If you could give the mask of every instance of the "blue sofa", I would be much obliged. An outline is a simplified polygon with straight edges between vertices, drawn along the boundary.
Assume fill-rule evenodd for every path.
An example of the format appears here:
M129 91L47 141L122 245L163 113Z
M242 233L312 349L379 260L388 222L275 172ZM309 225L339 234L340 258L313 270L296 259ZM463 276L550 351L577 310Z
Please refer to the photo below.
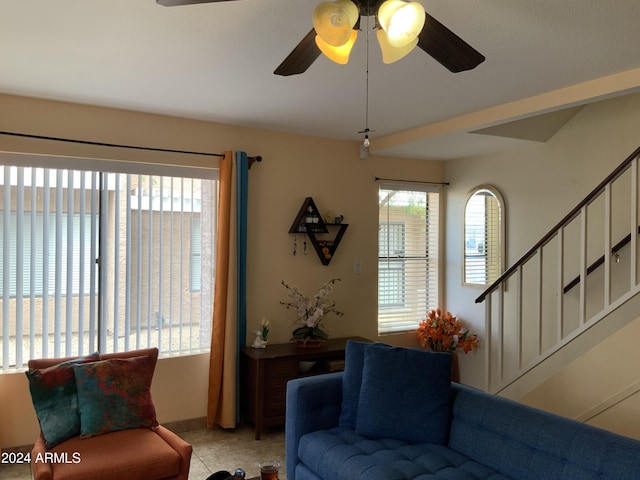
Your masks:
M449 381L445 410L439 404L427 414L419 408L420 403L430 403L431 385L441 383L436 373L450 367L450 361L436 356L441 365L432 372L416 359L424 350L387 348L388 352L394 351L401 356L390 361L383 354L381 362L368 369L368 350L385 350L371 346L347 344L346 371L292 380L287 387L286 438L286 463L288 480L356 480L499 479L532 480L557 479L586 480L640 480L640 442ZM385 410L389 408L388 401L395 398L399 407L388 412L379 425L365 421L368 416L380 416L380 410L370 402L380 402ZM379 391L365 392L366 376L378 384ZM440 435L437 416L445 419L445 437ZM425 430L429 441L416 439ZM429 364L433 357L425 357Z

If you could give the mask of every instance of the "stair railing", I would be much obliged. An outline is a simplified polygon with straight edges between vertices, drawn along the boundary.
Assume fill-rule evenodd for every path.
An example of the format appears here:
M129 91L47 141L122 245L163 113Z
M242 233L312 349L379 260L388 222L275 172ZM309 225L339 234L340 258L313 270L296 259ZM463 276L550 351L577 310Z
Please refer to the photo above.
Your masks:
M502 391L640 292L638 259L638 166L640 151L639 147L514 264L509 268L476 299L476 303L485 302L485 389L495 393ZM618 235L621 228L631 233L613 246L612 242L612 230ZM625 257L624 268L628 268L628 281L620 276L627 275L619 264L623 248L629 252ZM588 275L600 270L603 266L602 274L588 286ZM596 252L596 262L588 259ZM570 291L578 285L579 292ZM602 232L600 239L595 233Z

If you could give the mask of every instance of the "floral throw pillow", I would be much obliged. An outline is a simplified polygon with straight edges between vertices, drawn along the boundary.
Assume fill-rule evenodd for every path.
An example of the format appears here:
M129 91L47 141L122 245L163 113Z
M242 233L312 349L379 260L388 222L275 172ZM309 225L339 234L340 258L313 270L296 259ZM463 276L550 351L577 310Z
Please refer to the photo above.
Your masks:
M158 426L155 408L151 397L150 390L154 367L152 360L148 355L124 359L110 359L83 365L75 365L74 372L77 386L81 425L81 437L85 438L115 431L135 428L154 427Z
M52 448L63 441L80 434L80 418L76 385L73 367L78 364L82 364L99 360L98 353L77 358L43 369L31 369L25 372L28 379L31 396L34 407L47 448Z

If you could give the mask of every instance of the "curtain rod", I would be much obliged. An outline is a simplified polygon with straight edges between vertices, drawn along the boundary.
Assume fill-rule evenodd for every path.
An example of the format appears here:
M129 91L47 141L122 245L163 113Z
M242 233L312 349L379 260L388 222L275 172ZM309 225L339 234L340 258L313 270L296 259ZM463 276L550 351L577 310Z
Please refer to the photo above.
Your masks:
M167 149L160 148L125 145L100 142L89 141L37 135L11 132L0 131L0 134L5 135L36 139L57 141L64 142L90 145L123 148L142 150L184 154L195 155L199 155L220 157L224 157L224 154L181 150ZM247 157L250 165L257 161L258 162L262 161L262 156L255 156L253 157Z
M439 185L447 186L451 184L448 182L434 182L430 181L408 180L392 179L386 178L374 177L376 182L377 181L387 181L391 182L408 183L418 183L420 184Z

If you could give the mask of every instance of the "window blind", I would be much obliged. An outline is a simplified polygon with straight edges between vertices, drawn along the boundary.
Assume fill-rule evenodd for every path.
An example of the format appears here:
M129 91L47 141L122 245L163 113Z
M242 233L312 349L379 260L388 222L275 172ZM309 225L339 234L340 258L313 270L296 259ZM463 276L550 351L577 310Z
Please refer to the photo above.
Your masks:
M496 197L488 190L479 190L469 198L465 210L465 231L464 235L465 279L465 283L485 285L492 283L500 274L501 270L500 239L501 219L500 204Z
M0 209L2 217L0 224L0 301L2 305L1 370L24 367L30 358L74 356L97 351L110 352L157 346L163 355L188 354L208 349L213 302L213 267L217 202L217 181L147 175L104 173L9 166L0 167Z
M430 310L437 307L438 300L439 258L439 194L437 188L397 184L380 183L379 190L378 286L378 330L380 334L414 330Z

